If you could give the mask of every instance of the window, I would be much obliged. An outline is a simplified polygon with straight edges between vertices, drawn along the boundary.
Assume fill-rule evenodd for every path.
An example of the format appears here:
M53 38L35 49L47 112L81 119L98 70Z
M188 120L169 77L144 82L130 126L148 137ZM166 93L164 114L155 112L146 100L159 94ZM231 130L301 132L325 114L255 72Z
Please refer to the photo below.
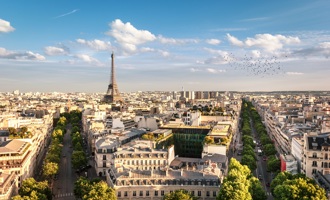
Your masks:
M313 169L312 172L312 174L315 174L317 170L315 169Z
M118 197L121 197L121 193L122 192L118 191Z
M206 196L209 197L210 196L210 192L208 191L206 191Z
M313 161L312 164L312 166L317 167L317 161Z
M106 160L106 155L103 155L103 160Z
M213 191L213 197L216 197L216 191Z
M198 191L198 195L200 198L201 194L201 191Z
M143 191L140 191L139 196L143 196Z
M149 196L149 191L146 191L146 196Z
M128 196L128 192L126 190L124 193L125 198L126 197Z
M106 165L106 162L103 162L103 166L105 169Z
M313 153L313 157L312 155L313 158L317 158L317 153Z
M193 191L191 191L192 196L196 195L195 194L195 192Z
M133 191L133 196L136 196L136 191Z
M164 196L164 190L161 190L161 196Z

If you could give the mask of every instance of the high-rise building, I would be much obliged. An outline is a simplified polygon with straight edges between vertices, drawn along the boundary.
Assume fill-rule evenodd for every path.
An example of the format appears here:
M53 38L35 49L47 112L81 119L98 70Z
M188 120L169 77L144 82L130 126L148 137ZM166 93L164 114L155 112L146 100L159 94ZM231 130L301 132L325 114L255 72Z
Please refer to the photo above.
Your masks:
M112 52L111 57L112 60L111 67L110 81L109 83L106 95L104 95L103 102L110 103L122 102L122 99L119 92L118 86L115 79L114 55Z

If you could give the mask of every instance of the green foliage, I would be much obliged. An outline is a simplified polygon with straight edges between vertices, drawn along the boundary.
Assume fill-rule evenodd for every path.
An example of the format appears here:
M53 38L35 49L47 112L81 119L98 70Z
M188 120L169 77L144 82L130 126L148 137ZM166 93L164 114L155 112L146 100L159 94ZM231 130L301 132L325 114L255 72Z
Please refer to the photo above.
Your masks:
M243 135L242 140L244 145L248 145L252 147L253 148L255 148L255 144L254 144L252 136L248 135Z
M271 156L269 156L267 162L267 167L268 171L275 172L279 171L280 169L280 167L281 161L278 159L273 155Z
M251 171L255 170L257 166L256 163L256 161L254 157L250 155L246 155L246 154L242 156L241 163L243 165L247 165Z
M240 164L236 159L233 158L230 160L228 176L224 180L223 184L221 186L219 193L217 197L218 200L236 200L246 199L251 200L258 196L257 200L258 199L264 199L265 194L258 180L251 174L251 170L245 165Z
M265 146L264 144L264 149L263 149L266 156L270 156L276 154L277 151L276 150L274 145L272 144L266 144Z
M108 187L107 183L103 181L91 181L85 178L81 177L75 182L74 191L74 193L77 198L84 200L116 200L117 198L115 192L112 188Z
M198 198L192 195L192 194L185 190L181 189L179 190L177 190L171 193L168 193L164 195L163 200L197 200Z
M149 132L150 133L143 134L141 138L144 140L154 140L154 136L153 133Z
M49 179L53 177L54 175L58 173L59 167L58 163L51 162L47 162L43 167L43 175Z
M214 144L214 138L210 136L206 136L204 139L204 143L207 144Z
M281 172L274 178L271 184L271 190L276 200L283 199L306 199L323 200L327 199L326 196L325 190L315 183L315 181L307 177L303 174L298 174L292 175L291 173L287 172Z
M326 200L326 194L324 189L320 187L316 184L310 183L305 179L307 178L296 178L296 179L284 181L282 184L277 186L274 190L274 196L276 200L279 199L309 199L322 200Z
M22 183L22 185L18 191L19 195L12 198L13 199L17 200L20 199L39 200L51 200L52 198L52 196L50 188L49 189L47 181L39 182L35 181L35 179L33 178L27 178L29 179L25 179Z
M262 187L261 182L255 177L251 177L250 181L251 185L251 186L249 190L252 196L252 199L255 200L266 200L267 198L266 194Z
M82 151L73 151L72 156L72 164L75 169L77 169L81 166L83 166L87 164L87 159L84 152Z
M262 145L272 144L272 142L268 136L269 135L263 134L260 136L260 141Z

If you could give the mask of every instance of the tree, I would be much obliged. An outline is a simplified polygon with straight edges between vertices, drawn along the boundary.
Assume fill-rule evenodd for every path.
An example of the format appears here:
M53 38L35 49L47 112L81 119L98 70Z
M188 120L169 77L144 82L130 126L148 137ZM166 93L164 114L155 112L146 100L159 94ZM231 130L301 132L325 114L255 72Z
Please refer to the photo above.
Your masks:
M9 127L8 130L10 135L16 136L17 134L17 130L15 128L11 127Z
M272 144L268 144L264 145L264 151L265 155L269 156L272 155L276 154L277 152L274 145Z
M24 135L28 130L28 128L26 127L22 127L20 131L22 135L23 134Z
M197 200L198 198L194 196L186 190L181 189L179 190L175 190L174 192L165 194L163 198L163 200Z
M267 167L268 171L275 172L280 170L280 163L281 163L279 159L278 159L273 155L269 157L268 158L267 163Z
M250 155L244 155L243 154L242 159L241 161L242 165L247 165L251 171L255 170L257 166L256 163L256 161L254 157Z
M266 200L267 198L266 194L261 185L260 181L255 177L251 177L250 179L251 187L249 189L250 192L253 200Z
M20 197L14 197L17 199L21 198L25 199L38 200L51 200L52 198L52 196L50 188L49 189L47 181L38 182L33 178L28 178L23 181L18 193L19 193Z
M75 183L74 192L76 196L77 197L82 199L83 200L116 200L117 198L115 192L112 188L108 187L107 183L103 181L89 181L88 179L80 177Z
M277 186L274 190L274 195L275 199L298 199L296 198L305 199L310 199L325 200L327 199L326 195L325 190L316 184L310 183L304 178L298 178L291 180L287 180L282 184Z
M80 177L74 184L74 193L77 198L80 199L91 190L91 184L89 180L84 177Z
M239 200L244 199L251 200L252 198L250 191L249 192L251 186L250 179L250 177L252 177L250 169L245 165L240 164L236 159L233 158L230 160L228 176L224 179L223 184L222 184L220 189L219 194L217 197L218 200Z
M87 159L84 152L82 151L73 151L72 156L72 164L75 169L77 169L81 166L83 166L87 164Z
M214 142L214 138L209 136L206 136L204 139L204 143L207 144L213 144Z
M54 175L58 173L59 167L57 163L51 162L46 162L46 163L43 167L43 175L49 179L53 177Z
M53 132L52 134L52 138L58 138L61 142L63 139L63 131L60 129L56 128Z
M220 189L219 193L217 197L217 200L252 200L251 194L250 194L248 190L248 186L247 186L242 183L229 181L225 181L222 185Z

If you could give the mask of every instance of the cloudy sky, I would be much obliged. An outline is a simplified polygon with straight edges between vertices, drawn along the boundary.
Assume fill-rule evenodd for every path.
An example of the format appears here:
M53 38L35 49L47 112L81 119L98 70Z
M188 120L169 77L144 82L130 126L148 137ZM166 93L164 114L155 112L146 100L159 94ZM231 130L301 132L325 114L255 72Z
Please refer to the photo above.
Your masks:
M299 90L329 90L330 82L330 0L288 0L266 1L262 0L240 1L198 0L134 1L78 1L68 0L46 1L23 1L2 1L0 8L0 93L18 89L23 92L32 91L50 92L54 91L67 92L106 92L110 77L111 51L115 54L116 77L120 91L127 92L140 90L145 91L161 90L166 91L179 91L183 86L185 90L254 91Z

